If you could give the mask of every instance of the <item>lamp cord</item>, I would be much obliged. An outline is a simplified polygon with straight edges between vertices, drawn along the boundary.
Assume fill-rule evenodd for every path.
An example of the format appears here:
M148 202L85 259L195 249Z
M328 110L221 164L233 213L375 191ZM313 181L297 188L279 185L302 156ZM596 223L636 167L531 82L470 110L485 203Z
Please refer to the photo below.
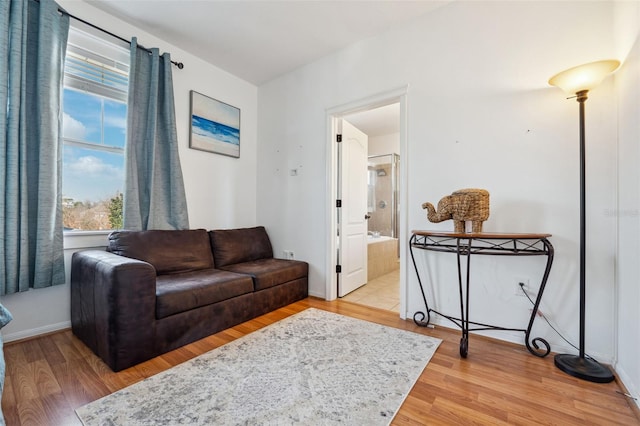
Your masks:
M563 340L568 344L575 349L579 351L580 349L561 334L551 323L544 314L538 308L538 312L535 314L539 314L545 321L554 332ZM531 303L531 304L535 306L535 302L531 298L527 292L522 285L520 287L523 293L526 297ZM585 357L591 360L595 361L595 359L589 355L585 353Z

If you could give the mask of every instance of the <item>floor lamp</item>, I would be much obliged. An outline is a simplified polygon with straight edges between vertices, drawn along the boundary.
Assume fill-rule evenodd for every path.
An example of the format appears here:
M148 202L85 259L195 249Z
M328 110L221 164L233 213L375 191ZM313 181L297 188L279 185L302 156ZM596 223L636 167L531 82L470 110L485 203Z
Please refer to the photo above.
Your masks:
M575 97L579 105L580 153L580 288L580 320L579 355L561 354L555 356L554 363L559 369L572 376L588 381L600 383L607 383L613 381L614 377L609 368L600 364L592 358L585 357L585 296L586 292L585 279L585 260L586 256L585 243L586 239L585 212L585 104L588 91L601 83L603 79L619 66L619 60L603 60L582 65L566 70L554 76L549 80L549 84L556 86Z

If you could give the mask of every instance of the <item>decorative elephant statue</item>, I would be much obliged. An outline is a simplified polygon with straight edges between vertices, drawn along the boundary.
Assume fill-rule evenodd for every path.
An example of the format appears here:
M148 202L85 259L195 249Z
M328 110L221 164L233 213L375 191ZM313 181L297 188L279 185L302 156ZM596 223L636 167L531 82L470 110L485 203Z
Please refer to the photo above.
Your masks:
M466 232L466 221L472 221L472 233L481 233L483 221L487 220L489 216L489 192L483 189L468 188L456 191L449 195L442 198L438 203L438 207L437 211L431 203L426 202L422 204L422 208L427 210L427 217L429 221L436 223L453 218L454 224L454 232L458 233L462 233Z

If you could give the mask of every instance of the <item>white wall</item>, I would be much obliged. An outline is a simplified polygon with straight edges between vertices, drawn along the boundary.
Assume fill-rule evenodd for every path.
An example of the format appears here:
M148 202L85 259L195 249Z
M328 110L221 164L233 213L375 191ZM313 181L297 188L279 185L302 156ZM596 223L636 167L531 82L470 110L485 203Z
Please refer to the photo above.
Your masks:
M541 309L573 343L578 341L578 267L579 225L578 104L547 84L549 77L569 67L615 55L612 27L613 3L602 2L454 2L401 28L356 44L259 87L258 221L273 229L274 249L294 249L298 258L310 261L310 294L325 296L326 248L330 237L325 225L330 206L325 202L329 179L326 175L326 110L408 84L407 109L408 229L452 229L452 223L429 224L420 206L462 187L481 187L491 191L491 217L485 225L486 231L550 232L555 249L555 260ZM608 213L616 207L616 108L612 77L591 92L587 105L588 193L588 249L587 352L607 363L614 358L614 303L616 218ZM479 321L525 327L530 306L523 297L514 296L515 276L541 279L543 259L481 258L474 265L471 315ZM457 292L452 255L440 255L432 275L439 280L436 303L444 312L457 313ZM413 270L408 270L408 316L423 308ZM573 351L540 320L534 327L535 335L547 338L556 352ZM522 334L494 333L496 337L522 341ZM420 268L426 269L425 259L436 259L435 255L420 255ZM295 167L301 171L297 177L288 176L287 169Z
M126 38L138 36L138 43L148 47L159 47L161 52L169 51L173 60L184 62L184 69L173 68L173 75L178 141L191 227L208 229L252 226L256 225L257 105L257 87L211 65L188 53L103 12L83 2L71 0L60 0L57 2L70 13ZM190 89L238 107L241 111L241 157L237 159L196 150L189 149L189 93ZM69 284L2 297L2 302L13 314L14 320L2 330L4 338L8 341L70 326ZM65 257L67 265L67 284L69 281L69 259L75 249L105 245L106 234L83 237L65 237Z
M450 228L452 224L430 225L419 206L424 201L433 201L455 189L468 186L485 187L491 191L491 217L485 226L488 231L551 232L556 258L542 308L572 342L577 340L578 224L577 105L545 82L556 72L584 62L629 54L628 61L616 76L591 92L587 105L588 184L588 291L587 351L606 362L617 359L616 369L634 394L640 391L640 354L638 277L640 197L638 105L639 91L638 3L615 3L618 25L614 41L612 2L455 2L398 30L361 42L266 84L259 89L82 2L58 0L68 11L126 37L137 35L141 44L172 52L172 57L185 63L185 70L174 70L178 136L192 227L212 228L266 224L277 252L287 248L311 263L311 294L325 295L326 214L326 109L409 84L408 117L409 220L406 229ZM535 259L487 259L475 265L472 316L488 321L522 325L528 314L528 304L512 295L513 276L539 277L542 263ZM188 91L192 89L242 108L241 159L234 159L188 149ZM2 302L14 313L15 320L2 330L7 340L69 326L69 285L2 297ZM453 281L442 280L436 300L442 310L456 311ZM65 240L66 258L77 248L102 245L105 235ZM413 270L406 271L409 278L408 313L423 309ZM429 261L437 278L452 279L453 260L445 256ZM550 341L555 351L570 350L539 320L534 331ZM619 143L616 132L616 107L619 111ZM288 175L291 168L298 169L298 177ZM498 337L517 340L516 336L494 334Z
M638 261L640 257L640 115L640 3L636 2L617 3L615 27L617 37L618 56L625 61L616 75L616 91L618 95L618 148L619 199L617 213L618 219L617 298L619 308L616 323L618 331L616 371L627 387L630 394L636 396L640 395L640 312L640 265Z
M400 154L400 137L399 133L393 133L393 134L370 136L368 142L368 156L377 155L384 155L393 153Z

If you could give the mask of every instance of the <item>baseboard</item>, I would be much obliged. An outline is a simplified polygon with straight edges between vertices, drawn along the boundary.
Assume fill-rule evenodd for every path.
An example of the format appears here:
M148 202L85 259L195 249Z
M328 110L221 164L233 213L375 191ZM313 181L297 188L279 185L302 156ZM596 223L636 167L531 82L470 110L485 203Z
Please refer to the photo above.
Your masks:
M3 341L6 343L20 340L27 339L57 331L70 328L71 326L71 321L66 321L41 327L30 329L8 334L3 334Z
M309 291L308 295L314 297L320 298L321 299L326 300L325 298L325 294L323 293L318 293L311 291Z
M640 392L624 369L620 366L617 362L614 368L618 383L626 394L629 404L632 408L637 417L640 419Z

